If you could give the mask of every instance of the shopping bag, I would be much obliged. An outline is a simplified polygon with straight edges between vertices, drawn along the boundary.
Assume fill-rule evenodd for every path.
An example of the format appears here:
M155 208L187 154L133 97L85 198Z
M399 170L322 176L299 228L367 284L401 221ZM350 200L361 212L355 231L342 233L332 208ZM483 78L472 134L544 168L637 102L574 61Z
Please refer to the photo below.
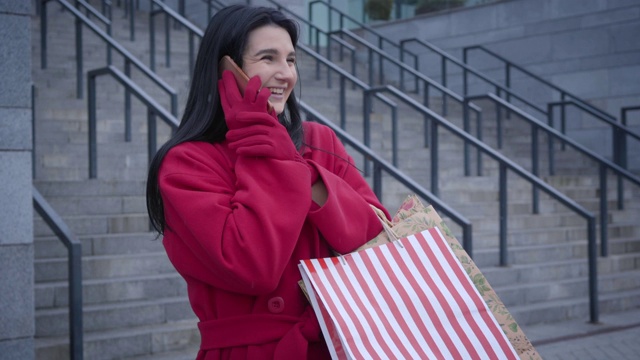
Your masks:
M432 206L425 206L416 195L410 195L403 202L396 213L390 221L386 219L383 212L374 208L385 228L379 235L357 250L360 250L386 243L398 238L405 237L433 227L439 228L444 237L478 291L505 333L521 359L536 360L541 358L530 341L526 336L513 317L479 269L463 248L442 219Z
M302 260L300 266L304 284L334 359L518 359L517 354L438 228L432 228L399 240L337 257Z

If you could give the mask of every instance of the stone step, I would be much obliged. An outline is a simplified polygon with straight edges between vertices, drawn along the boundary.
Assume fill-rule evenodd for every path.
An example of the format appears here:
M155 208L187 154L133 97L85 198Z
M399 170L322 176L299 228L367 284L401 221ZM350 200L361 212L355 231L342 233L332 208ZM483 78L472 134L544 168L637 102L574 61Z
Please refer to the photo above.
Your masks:
M107 255L83 257L82 262L82 279L105 279L136 276L143 274L158 274L175 273L175 269L168 260L166 254L163 250L162 252L130 254ZM68 273L68 262L66 258L55 258L51 259L34 259L34 275L36 283L44 283L52 281L62 281L67 279Z
M78 238L81 242L82 256L105 255L132 254L163 251L162 240L155 232L143 232L141 233L103 234L79 236ZM57 237L53 236L43 236L34 239L34 256L38 259L47 259L64 257L68 256L67 249Z
M136 233L141 232L150 231L150 224L147 214L143 213L132 213L128 214L91 215L81 216L65 217L64 220L68 227L76 236L102 234ZM34 236L51 236L53 233L46 223L40 217L36 216L34 220Z
M85 279L82 283L82 298L84 306L99 304L116 303L127 301L149 300L169 297L186 296L186 282L177 272L159 274L147 274L123 278L107 279ZM36 309L41 310L67 307L69 303L67 280L35 284Z
M578 318L589 319L589 301L586 296L574 298L523 305L514 305L509 307L509 311L519 324L523 326L545 323L551 323L567 319L574 319ZM620 292L613 294L602 294L599 298L598 308L600 313L608 313L640 307L640 290L635 290Z
M565 259L587 259L587 241L584 237L580 240L569 240L555 243L535 245L509 245L507 248L507 257L509 264L544 264L548 262L553 262ZM473 252L474 260L480 267L495 266L499 266L499 251L498 238L493 246L482 247L475 247ZM630 240L632 244L638 240ZM628 245L624 243L623 247Z
M508 308L512 306L520 306L559 300L582 298L587 298L589 293L589 286L588 277L573 277L565 280L559 279L551 283L546 281L534 282L529 282L525 284L516 284L494 288L499 297ZM598 289L600 297L623 292L637 290L640 286L640 271L634 271L620 274L608 275L601 275L598 279Z
M139 356L150 356L155 359L165 359L162 354L179 354L190 350L190 359L194 359L201 339L194 319L179 321L175 321L159 324L131 327L98 332L87 332L83 333L84 347L84 358L91 359L133 359ZM69 359L69 341L67 336L36 338L35 343L36 360L62 360ZM187 359L181 355L169 359Z
M150 300L143 300L114 303L105 303L83 306L83 331L91 332L132 327L184 320L195 319L186 295L177 297L166 297ZM60 336L68 333L68 310L64 308L57 309L44 309L36 310L36 337Z

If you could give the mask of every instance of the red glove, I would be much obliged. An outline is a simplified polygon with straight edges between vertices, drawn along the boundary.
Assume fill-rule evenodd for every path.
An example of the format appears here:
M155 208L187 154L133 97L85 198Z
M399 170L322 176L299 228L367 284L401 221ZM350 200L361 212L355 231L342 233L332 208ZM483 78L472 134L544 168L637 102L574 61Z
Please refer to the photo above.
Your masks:
M268 88L260 89L261 85L260 77L256 76L250 79L245 89L244 98L241 94L232 71L224 70L222 76L218 83L220 98L228 128L231 129L242 127L242 124L235 124L236 116L242 112L248 112L267 113L267 104L270 96L270 92ZM270 115L277 121L277 116L274 109Z
M258 76L251 78L245 90L245 97L241 96L233 74L229 71L224 71L221 79L218 83L221 102L229 130L226 135L230 150L235 150L238 156L263 156L281 159L293 159L297 151L286 129L280 124L274 111L267 113L267 103L271 93L267 87L259 91L261 84Z

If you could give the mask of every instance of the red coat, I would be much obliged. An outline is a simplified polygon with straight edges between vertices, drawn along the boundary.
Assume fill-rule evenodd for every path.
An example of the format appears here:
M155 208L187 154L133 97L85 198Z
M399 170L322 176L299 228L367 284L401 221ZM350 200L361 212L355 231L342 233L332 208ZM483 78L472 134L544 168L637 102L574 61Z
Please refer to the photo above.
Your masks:
M202 343L197 359L214 359L329 358L315 315L297 283L301 276L298 268L299 260L331 256L331 248L343 254L352 251L382 231L382 226L368 204L383 208L333 131L316 123L304 122L306 146L301 158L281 160L271 158L237 157L225 143L187 142L172 148L163 160L159 175L159 183L164 204L164 212L167 225L163 242L170 260L187 282L191 306L198 317ZM312 160L320 166L319 173L328 191L328 200L322 208L312 203L309 171L303 158Z

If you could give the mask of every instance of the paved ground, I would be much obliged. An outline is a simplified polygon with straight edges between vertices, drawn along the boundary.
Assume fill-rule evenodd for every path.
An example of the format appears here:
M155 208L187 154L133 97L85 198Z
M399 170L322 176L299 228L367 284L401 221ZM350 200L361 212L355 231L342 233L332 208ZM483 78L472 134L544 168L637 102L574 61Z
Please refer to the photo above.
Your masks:
M640 309L600 317L600 324L595 325L582 321L572 321L554 324L538 325L523 329L544 360L571 360L575 359L586 360L606 360L610 359L623 360L640 360Z

